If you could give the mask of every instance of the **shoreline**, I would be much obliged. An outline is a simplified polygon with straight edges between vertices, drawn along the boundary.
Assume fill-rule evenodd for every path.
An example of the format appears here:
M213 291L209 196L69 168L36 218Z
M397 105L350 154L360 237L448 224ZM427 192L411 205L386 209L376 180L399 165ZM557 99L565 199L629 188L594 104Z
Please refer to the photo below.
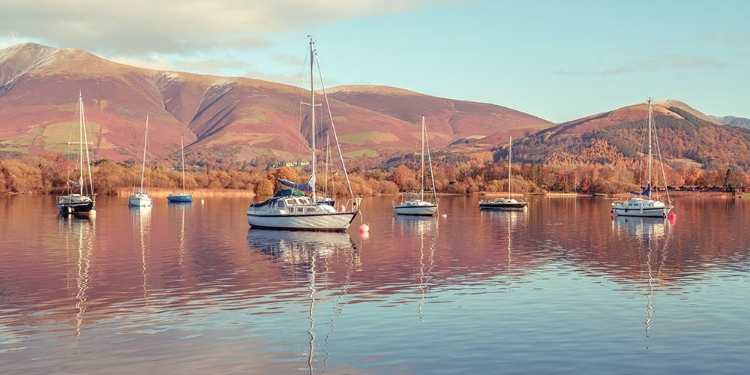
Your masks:
M511 197L539 196L554 197L585 197L590 198L597 197L601 197L609 199L627 199L635 195L628 193L602 194L590 194L571 192L548 192L544 193L510 193ZM245 197L254 198L257 196L253 191L236 189L195 189L187 192L196 197ZM668 194L672 197L710 197L750 199L750 193L710 192L697 192L673 191ZM437 193L438 196L477 196L485 198L504 197L508 196L508 192L476 192L467 194L447 193ZM152 188L147 190L152 197L166 197L178 191L174 189L160 188ZM49 193L38 193L34 192L20 193L15 193L9 192L5 194L0 194L0 197L18 195L49 195L56 196L62 193L54 191ZM116 188L114 193L104 195L119 196L128 196L132 193L134 188L130 187L124 187L122 188ZM397 193L395 194L377 194L371 196L400 196L404 193ZM658 196L666 196L661 191Z
M185 191L195 197L255 197L256 195L253 191L234 189L194 189L194 190ZM148 190L150 197L167 197L172 194L180 191L174 189L158 188L149 188ZM117 188L112 196L130 196L135 188L129 187L127 188Z

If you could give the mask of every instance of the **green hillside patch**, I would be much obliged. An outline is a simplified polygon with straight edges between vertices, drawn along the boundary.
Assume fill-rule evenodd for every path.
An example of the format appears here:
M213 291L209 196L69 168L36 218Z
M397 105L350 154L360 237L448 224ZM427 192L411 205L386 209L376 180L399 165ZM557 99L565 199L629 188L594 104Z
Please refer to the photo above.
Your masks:
M399 138L394 135L390 133L380 132L370 131L372 132L366 132L352 133L344 135L338 136L340 143L352 145L363 145L368 142L378 144L386 142L398 142Z
M485 135L471 135L467 136L463 139L470 140L477 140L482 139L486 137Z
M46 126L41 133L41 140L43 140L46 150L61 153L75 153L79 148L78 144L72 145L67 142L78 142L80 138L78 128L78 122L63 122ZM101 125L96 123L87 123L87 138L89 143L96 142L97 136L101 130ZM89 146L91 150L91 144Z
M345 116L333 116L333 120L334 124L343 124L352 123L352 121L350 119Z
M266 109L254 106L248 108L244 110L239 113L241 119L248 122L252 124L264 123L268 122L268 117L266 114Z
M682 158L678 158L680 159L671 159L669 160L669 164L674 168L679 168L683 167L692 168L702 168L702 164L690 159Z
M378 152L374 150L370 149L360 149L362 150L357 150L349 152L344 153L345 158L346 157L378 157L380 156Z
M205 146L210 147L241 143L247 146L250 146L271 141L273 140L273 135L265 133L248 133L230 132L226 132L208 142Z

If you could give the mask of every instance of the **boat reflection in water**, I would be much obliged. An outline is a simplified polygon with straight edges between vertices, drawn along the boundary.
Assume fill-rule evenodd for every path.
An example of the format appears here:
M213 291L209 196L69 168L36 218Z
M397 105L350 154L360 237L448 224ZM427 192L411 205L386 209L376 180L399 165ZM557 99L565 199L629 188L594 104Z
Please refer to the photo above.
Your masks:
M90 271L92 266L91 261L94 246L95 234L95 221L94 216L61 216L59 218L59 226L64 231L66 248L69 258L75 260L75 285L72 289L70 285L67 288L75 290L75 298L76 302L75 307L75 333L76 337L80 337L83 330L84 316L88 306L88 292L91 287L91 278Z
M143 284L142 283L144 306L149 307L147 267L147 250L150 243L149 238L149 234L151 223L151 206L131 206L130 211L133 228L133 235L138 237L134 240L134 244L138 244L141 255L141 260Z
M646 279L647 312L644 322L645 336L649 337L655 312L654 305L654 298L657 291L666 284L668 280L662 273L668 254L668 248L671 237L671 222L665 218L616 216L612 220L612 228L615 234L625 234L631 239L635 240L635 245L631 247L638 253L638 257L644 267L640 272L642 278ZM623 247L624 252L633 250Z
M434 283L432 279L432 272L434 265L434 256L439 230L439 220L430 216L407 216L399 215L394 217L394 226L402 232L418 240L419 266L418 282L419 296L418 309L420 322L424 322L424 309L426 301L426 296L430 288Z
M316 322L315 313L316 303L330 301L334 302L334 314L331 318L330 329L324 340L325 346L322 361L323 366L322 373L326 371L328 360L328 345L335 326L334 319L343 311L344 299L348 293L348 287L354 265L359 263L358 251L347 232L320 232L255 229L251 228L248 232L247 238L250 248L267 254L282 262L282 268L291 268L294 274L304 274L307 278L307 296L309 327L307 331L309 338L307 357L307 364L310 375L315 372L316 349ZM329 284L328 279L331 272L328 260L342 256L346 256L347 269L341 287L335 290L335 283ZM322 272L324 280L323 284L318 284L318 272Z
M526 226L529 218L529 211L525 210L481 210L480 213L483 219L489 221L492 225L503 229L496 232L503 233L504 238L499 238L496 242L498 246L504 246L507 253L507 268L505 272L507 279L507 291L513 287L514 280L513 259L513 252L512 245L514 236L525 235L518 232L518 228ZM518 268L515 276L522 274Z

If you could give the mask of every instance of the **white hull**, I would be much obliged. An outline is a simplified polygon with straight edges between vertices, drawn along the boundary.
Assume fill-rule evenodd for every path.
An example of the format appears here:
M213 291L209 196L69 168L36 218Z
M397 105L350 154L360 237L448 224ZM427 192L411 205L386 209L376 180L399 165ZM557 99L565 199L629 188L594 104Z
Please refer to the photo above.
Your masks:
M667 217L673 206L663 204L663 202L640 198L632 198L629 200L621 204L612 204L612 213L613 213L619 216L640 217Z
M289 230L334 231L345 231L357 215L358 211L346 212L322 213L296 214L276 214L265 212L258 212L261 210L248 210L247 215L248 224L253 227L258 228Z
M421 205L420 206L414 205L398 205L393 207L394 213L401 215L412 215L429 216L434 214L437 209L437 205Z
M655 132L655 126L653 118L651 103L651 98L648 101L648 169L647 188L642 192L636 194L646 197L648 198L638 197L634 197L625 202L612 204L611 212L616 215L620 216L635 217L659 217L663 218L667 216L673 207L671 204L666 204L661 201L651 199L652 181L652 132ZM662 165L662 174L664 177L663 163ZM667 191L667 198L669 201L668 189ZM661 161L661 155L659 151L658 153ZM658 141L656 144L658 152Z
M130 206L139 207L148 207L152 206L152 201L150 197L146 195L132 195L129 199L129 204Z

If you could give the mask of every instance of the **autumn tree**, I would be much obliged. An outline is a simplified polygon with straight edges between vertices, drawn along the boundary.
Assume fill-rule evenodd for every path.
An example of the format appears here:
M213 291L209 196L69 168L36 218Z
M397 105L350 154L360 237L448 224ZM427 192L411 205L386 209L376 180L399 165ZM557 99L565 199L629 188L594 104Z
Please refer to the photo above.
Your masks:
M404 191L408 191L408 188L412 187L406 185L413 185L413 181L415 181L415 173L403 164L395 168L391 174L393 182L398 186L400 190Z
M268 197L273 195L274 193L273 188L274 190L273 182L265 179L258 182L255 188L255 191L256 195L263 197Z

